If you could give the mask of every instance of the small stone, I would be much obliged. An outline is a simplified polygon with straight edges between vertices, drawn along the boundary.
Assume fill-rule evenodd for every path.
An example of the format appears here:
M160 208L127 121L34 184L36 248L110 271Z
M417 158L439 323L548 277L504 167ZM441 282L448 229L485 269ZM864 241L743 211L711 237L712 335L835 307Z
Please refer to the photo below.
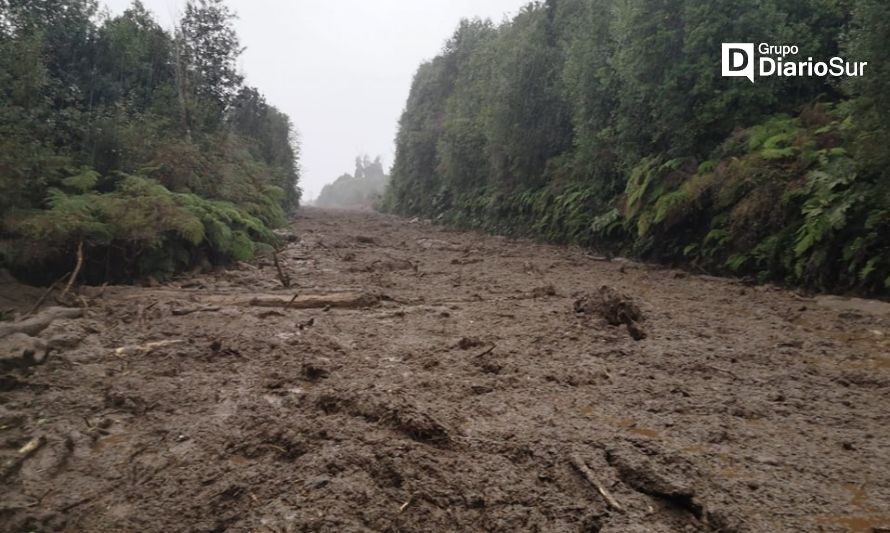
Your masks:
M330 478L325 476L319 476L312 479L306 481L306 487L310 489L318 489L322 488L330 483Z

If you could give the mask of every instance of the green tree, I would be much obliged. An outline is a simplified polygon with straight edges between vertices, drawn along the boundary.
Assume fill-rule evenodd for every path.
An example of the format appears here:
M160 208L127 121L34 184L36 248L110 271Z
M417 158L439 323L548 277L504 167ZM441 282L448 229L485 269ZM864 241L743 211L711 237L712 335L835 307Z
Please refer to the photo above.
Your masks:
M225 108L233 101L243 81L243 77L237 71L237 59L243 51L238 37L232 25L236 15L220 0L190 0L186 5L184 14L179 27L183 58L186 71L192 78L198 93Z

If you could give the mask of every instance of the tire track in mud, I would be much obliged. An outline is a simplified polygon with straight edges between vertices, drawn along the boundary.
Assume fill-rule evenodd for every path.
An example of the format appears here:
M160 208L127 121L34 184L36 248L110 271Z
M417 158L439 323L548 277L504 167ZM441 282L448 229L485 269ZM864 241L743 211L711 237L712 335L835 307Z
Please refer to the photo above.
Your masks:
M266 259L151 287L112 287L85 290L85 318L55 321L45 335L69 334L79 341L52 353L46 364L8 371L1 380L0 457L7 465L32 438L45 439L1 486L0 528L9 530L506 531L869 531L890 525L890 416L887 411L889 315L880 303L808 298L786 291L619 260L600 262L582 250L458 231L372 213L304 209L290 228L297 237L279 257L293 285L282 289L275 266ZM638 305L645 337L634 341L622 317L630 307L617 306L609 322L600 316L596 299L603 285Z

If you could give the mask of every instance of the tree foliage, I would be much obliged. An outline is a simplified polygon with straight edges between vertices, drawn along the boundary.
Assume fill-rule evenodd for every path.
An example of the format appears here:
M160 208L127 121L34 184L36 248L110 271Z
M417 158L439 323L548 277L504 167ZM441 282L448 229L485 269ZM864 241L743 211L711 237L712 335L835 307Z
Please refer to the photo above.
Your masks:
M639 0L560 0L529 3L515 18L496 27L487 21L463 21L438 56L419 67L400 125L393 175L382 206L387 210L489 229L611 248L663 261L693 263L702 268L828 289L881 293L890 289L890 228L887 224L890 152L886 147L890 86L890 32L885 2L878 0ZM720 49L723 42L797 44L803 56L826 59L839 54L870 64L865 76L843 82L819 77L760 77L755 84L720 76Z
M183 18L173 35L162 28L138 0L117 18L100 15L94 0L1 0L0 5L0 233L0 262L32 281L46 281L70 270L78 243L83 242L87 252L86 278L92 281L119 281L145 275L164 276L197 263L246 258L275 244L271 228L284 222L286 212L299 203L297 140L290 119L268 103L257 90L245 85L234 64L242 49L232 26L233 15L220 0L188 1Z

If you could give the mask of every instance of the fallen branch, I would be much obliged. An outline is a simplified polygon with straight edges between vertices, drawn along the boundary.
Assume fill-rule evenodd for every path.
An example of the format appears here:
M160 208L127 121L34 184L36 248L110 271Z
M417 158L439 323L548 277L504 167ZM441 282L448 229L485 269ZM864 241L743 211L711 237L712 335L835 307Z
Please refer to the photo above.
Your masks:
M78 244L77 255L77 260L75 268L66 286L61 295L63 299L70 291L77 280L79 274L83 266L84 261L83 240L80 240Z
M194 308L178 308L171 311L174 316L184 316L195 313L200 312L216 312L221 310L221 307L198 307Z
M489 354L490 353L496 348L496 344L492 343L487 349L480 353L476 355L477 358L482 357Z
M366 293L338 293L327 295L299 295L289 299L277 298L255 298L249 301L247 305L262 307L275 307L297 309L324 308L362 308L369 307L379 304L380 297Z
M280 263L278 255L279 251L275 249L272 254L273 258L274 265L276 268L279 280L285 288L289 288L291 285L291 280L289 275L285 273Z
M416 495L412 494L411 494L407 500L399 507L399 512L400 514L404 512L413 501Z
M594 474L580 456L573 454L570 457L570 462L584 477L590 484L594 486L610 508L622 513L626 512L625 509L606 489L596 478Z

